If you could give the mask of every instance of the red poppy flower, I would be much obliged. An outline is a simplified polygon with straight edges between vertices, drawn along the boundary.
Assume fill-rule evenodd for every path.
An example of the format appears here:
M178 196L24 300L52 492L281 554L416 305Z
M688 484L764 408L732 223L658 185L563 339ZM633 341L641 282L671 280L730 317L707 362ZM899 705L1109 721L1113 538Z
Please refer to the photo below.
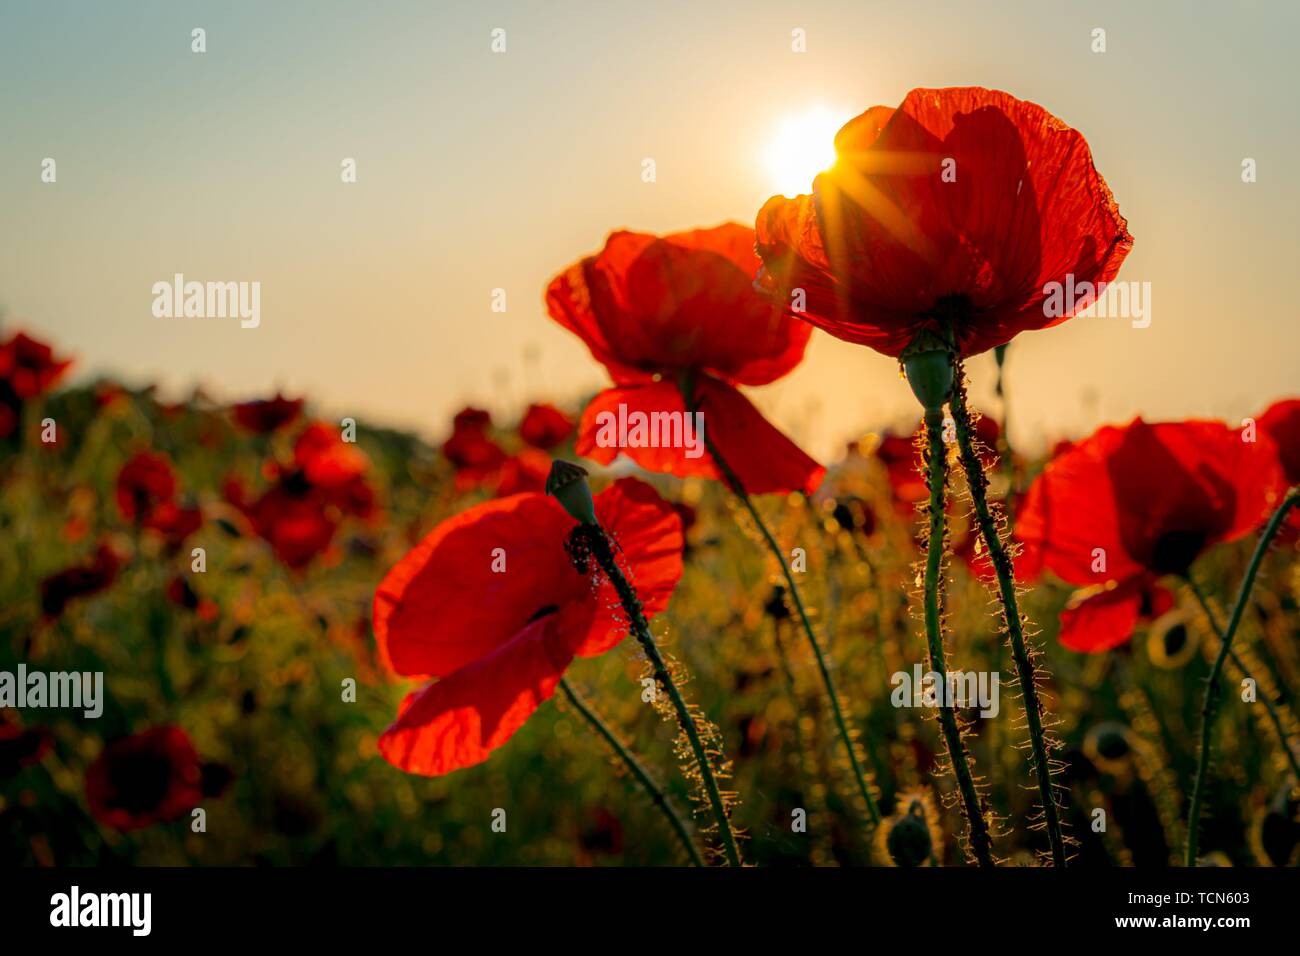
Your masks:
M280 482L268 489L252 504L243 509L255 532L270 545L277 558L290 568L300 570L329 548L338 526L337 520L327 510L326 503L311 491L311 487L300 479Z
M1300 484L1300 398L1275 402L1258 419L1258 425L1273 441L1277 448L1278 459L1286 485Z
M825 471L765 419L735 386L769 384L791 371L802 359L811 329L784 316L753 289L753 277L760 264L753 251L753 230L733 224L660 237L629 232L612 233L602 252L579 262L551 281L546 297L550 317L580 337L609 373L616 386L598 395L582 414L576 452L595 461L608 464L621 452L646 469L678 475L723 478L704 448L662 447L665 442L608 442L602 436L599 423L642 414L652 421L673 421L650 416L687 413L678 382L685 376L691 380L697 409L703 413L705 435L749 492L813 491Z
M443 444L442 452L455 469L457 490L465 490L494 480L507 457L503 450L489 437L487 431L491 423L490 413L481 409L465 408L453 418L453 435Z
M294 461L306 482L328 502L347 514L363 518L370 517L374 510L374 492L365 477L370 465L369 458L352 443L344 442L337 429L322 423L313 423L297 439L294 450Z
M161 535L170 549L179 548L190 535L198 531L202 524L203 517L200 507L179 505L174 501L166 501L154 508L142 526Z
M551 404L535 404L530 405L520 425L519 432L523 441L531 446L544 450L549 450L561 444L571 436L575 427L573 420L562 411Z
M53 619L59 617L72 600L102 592L113 584L121 567L121 560L109 544L100 544L93 559L87 563L71 566L43 579L40 586L42 611L46 618Z
M610 584L602 578L598 586L572 566L564 545L575 522L554 499L537 493L487 501L442 523L388 573L376 592L373 629L383 660L399 674L442 678L405 698L395 723L380 737L379 751L392 764L409 773L436 775L480 763L510 738L552 693L572 659L606 653L621 640L627 629L613 609L619 604ZM596 514L605 530L614 537L648 616L663 611L682 572L680 520L648 484L625 478L594 497Z
M27 400L36 397L51 388L62 376L71 364L71 360L59 360L54 358L51 347L20 332L0 346L0 379L6 382L18 399Z
M137 453L119 471L116 484L116 498L119 510L125 519L141 523L147 522L159 506L173 498L176 491L176 477L170 461L165 454L144 451Z
M1256 528L1276 495L1278 468L1270 444L1242 441L1242 434L1210 420L1152 424L1137 419L1125 427L1106 426L1050 462L1034 483L1016 517L1015 538L1038 556L1044 567L1071 584L1094 588L1080 595L1062 617L1061 642L1071 650L1102 651L1127 641L1157 580L1164 575L1185 575L1196 558L1211 546L1240 538Z
M125 832L181 818L202 800L202 769L198 755L185 732L176 726L160 726L108 744L86 772L86 797L92 815L102 824Z
M896 110L876 106L847 123L836 136L837 163L814 180L811 195L770 198L757 217L757 245L765 267L762 285L791 309L798 305L791 292L804 290L802 317L838 337L898 357L922 329L943 333L948 322L961 355L973 355L1010 341L1017 333L1062 323L1087 302L1065 303L1060 315L1047 308L1049 283L1099 283L1112 281L1134 241L1082 135L1034 104L982 88L914 89Z
M287 399L277 393L273 398L253 400L235 405L233 411L236 422L249 431L260 434L269 434L295 421L302 411L304 401Z

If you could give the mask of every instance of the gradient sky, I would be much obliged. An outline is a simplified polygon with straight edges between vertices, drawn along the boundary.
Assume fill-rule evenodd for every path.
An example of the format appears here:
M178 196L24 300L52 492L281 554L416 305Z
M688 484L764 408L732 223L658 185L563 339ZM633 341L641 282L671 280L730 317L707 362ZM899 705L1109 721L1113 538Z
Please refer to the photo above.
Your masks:
M1300 389L1295 280L1300 267L1300 71L1293 45L1300 34L1300 3L1276 2L717 2L447 2L0 2L0 323L30 330L76 356L81 376L104 372L181 391L198 382L218 398L243 398L278 388L310 396L321 408L440 436L461 404L481 404L508 421L531 399L573 400L604 385L605 375L578 341L546 318L541 295L549 278L620 227L667 232L752 217L777 186L761 157L785 120L819 107L847 117L873 104L896 105L913 86L986 85L1036 101L1084 133L1137 241L1119 279L1152 283L1153 324L1136 330L1124 319L1081 319L1017 338L1009 363L1013 440L1025 446L1135 415L1241 417ZM806 362L788 379L750 394L777 421L822 455L863 429L915 420L915 405L892 360L815 332ZM151 285L180 271L194 280L260 280L262 325L153 318ZM975 398L991 406L992 360L974 360ZM359 183L340 183L342 158L357 158ZM190 53L190 30L206 28L208 53ZM1241 183L1242 157L1258 160L1258 183ZM57 159L58 184L40 182L40 162ZM490 52L492 28L507 30L508 53ZM494 287L507 289L508 313L489 310ZM1090 51L1092 28L1107 30L1107 53ZM807 53L790 52L793 28L807 30ZM642 158L656 159L657 183L640 181Z

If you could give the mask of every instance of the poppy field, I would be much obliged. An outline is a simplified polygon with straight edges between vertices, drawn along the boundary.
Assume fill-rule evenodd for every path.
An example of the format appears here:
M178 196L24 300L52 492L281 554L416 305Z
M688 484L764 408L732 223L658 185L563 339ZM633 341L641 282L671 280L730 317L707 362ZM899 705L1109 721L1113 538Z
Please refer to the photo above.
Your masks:
M326 414L321 396L268 392L232 403L195 388L178 401L149 386L78 375L79 344L6 327L0 348L0 857L8 866L175 865L1117 867L1294 866L1300 863L1300 396L1275 395L1244 420L1131 418L1027 452L1010 442L1016 344L1115 306L1135 237L1082 132L1036 103L982 87L915 89L896 105L866 108L834 135L835 161L795 197L773 196L747 220L659 234L617 228L556 256L551 282L531 293L602 369L607 386L576 401L539 391L507 416L468 406L424 437L364 418ZM798 368L813 336L827 335L898 361L897 389L915 397L913 429L885 429L867 420L822 461L762 414L752 397ZM991 351L997 401L975 405L969 360ZM205 289L177 279L175 315L203 314Z

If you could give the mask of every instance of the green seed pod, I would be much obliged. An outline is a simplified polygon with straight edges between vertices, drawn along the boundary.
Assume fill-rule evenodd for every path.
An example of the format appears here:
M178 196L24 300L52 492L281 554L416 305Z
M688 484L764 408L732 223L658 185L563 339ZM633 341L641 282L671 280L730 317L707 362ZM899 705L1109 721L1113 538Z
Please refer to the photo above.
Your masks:
M908 382L928 416L941 414L943 405L947 402L951 394L954 382L952 366L949 356L945 351L932 350L917 352L903 357L903 366Z
M597 526L592 493L587 480L587 471L580 466L573 463L557 459L553 463L547 479L545 489L547 494L555 497L568 514L581 524Z

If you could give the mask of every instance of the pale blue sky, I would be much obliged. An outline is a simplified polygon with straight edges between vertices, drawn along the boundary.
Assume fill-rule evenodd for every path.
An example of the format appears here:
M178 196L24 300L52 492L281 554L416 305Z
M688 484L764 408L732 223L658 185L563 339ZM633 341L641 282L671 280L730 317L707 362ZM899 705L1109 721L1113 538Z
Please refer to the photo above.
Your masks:
M672 2L77 2L0 1L0 313L7 328L28 327L78 356L81 373L110 372L179 389L199 381L215 395L235 398L279 387L313 397L327 409L441 435L453 410L473 401L507 418L533 397L564 400L601 386L605 377L578 342L545 318L541 296L548 278L622 227L662 232L752 217L774 187L760 156L785 118L819 106L849 115L874 104L895 105L912 86L987 85L1036 101L1085 133L1138 241L1119 278L1153 283L1153 324L1139 331L1121 320L1084 319L1018 339L1010 363L1015 438L1024 444L1127 417L1242 416L1300 388L1294 284L1300 253L1298 3L1276 2ZM913 402L891 360L815 333L807 362L789 379L754 394L776 419L822 453L856 431L911 417ZM262 327L153 319L150 286L179 272L195 278L262 282ZM1239 165L1244 156L1258 160L1259 182L1242 184ZM991 384L991 360L976 361L977 397ZM340 183L342 158L357 158L359 183ZM39 182L43 157L57 159L58 184ZM491 28L507 29L507 54L489 51ZM206 28L208 53L190 53L190 30ZM508 290L508 313L489 311L492 288ZM1090 52L1092 28L1107 29L1107 53ZM790 31L807 30L807 53L790 52ZM640 181L642 158L656 159L658 182Z

